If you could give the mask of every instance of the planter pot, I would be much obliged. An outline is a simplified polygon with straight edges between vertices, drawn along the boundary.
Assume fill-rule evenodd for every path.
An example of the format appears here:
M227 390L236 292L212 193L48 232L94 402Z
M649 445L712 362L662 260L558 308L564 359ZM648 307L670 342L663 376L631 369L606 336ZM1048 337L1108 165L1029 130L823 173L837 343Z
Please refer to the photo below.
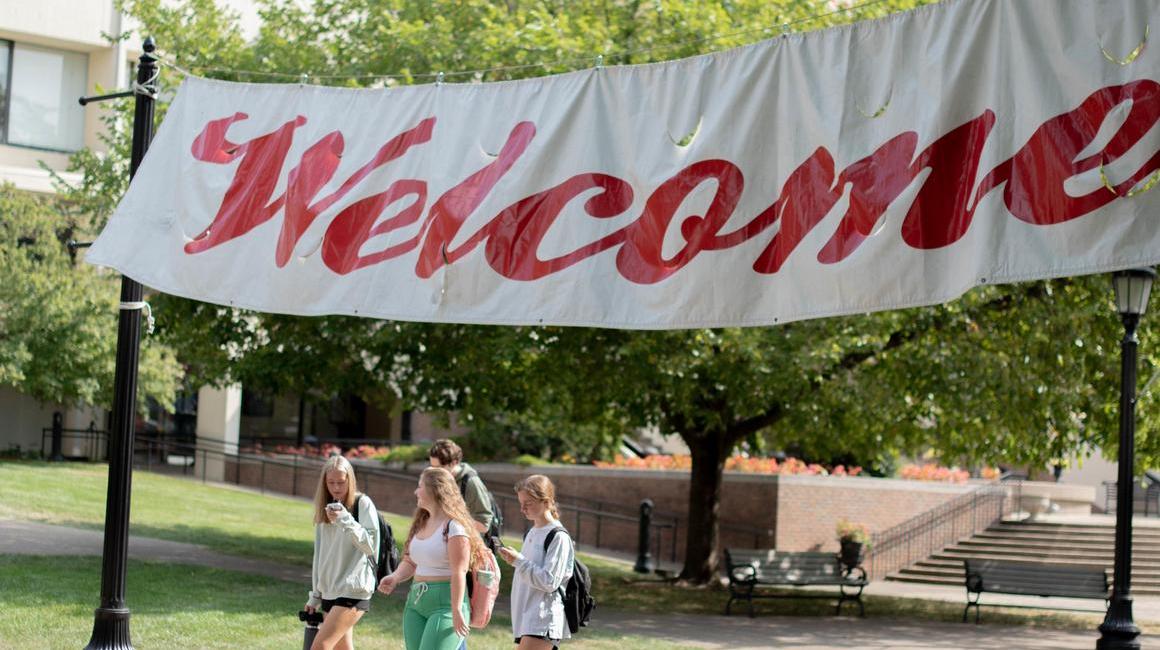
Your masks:
M865 551L863 543L850 540L840 540L841 547L839 557L842 564L849 569L861 565L864 558Z

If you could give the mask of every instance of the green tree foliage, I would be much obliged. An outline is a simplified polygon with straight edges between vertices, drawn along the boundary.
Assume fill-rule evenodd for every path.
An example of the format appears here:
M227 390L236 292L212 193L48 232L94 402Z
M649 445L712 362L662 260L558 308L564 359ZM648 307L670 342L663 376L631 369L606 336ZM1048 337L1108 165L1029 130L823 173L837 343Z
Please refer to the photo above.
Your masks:
M119 278L77 261L67 247L68 240L87 237L84 221L62 203L0 185L0 293L0 385L8 385L41 401L71 404L85 403L106 406L111 402L117 331ZM151 397L166 405L171 404L182 371L168 348L146 337L142 350L139 386L140 398Z
M760 328L646 332L550 327L491 327L380 322L342 317L304 319L254 313L168 298L160 315L166 338L178 346L191 375L200 381L242 381L270 390L302 392L314 387L349 390L381 404L400 399L407 407L459 411L496 449L530 444L547 454L601 455L628 429L649 426L684 439L693 455L685 577L699 582L714 575L718 547L717 512L724 460L739 442L753 439L774 448L794 448L817 460L850 455L864 462L886 464L898 455L934 449L948 462L1043 465L1074 453L1115 448L1119 326L1112 310L1106 276L979 288L949 305ZM430 81L441 71L449 82L491 81L549 74L593 65L598 54L610 65L679 58L768 38L785 31L805 31L886 14L924 2L892 0L841 12L830 2L576 0L527 2L360 0L266 1L259 34L248 44L211 0L129 0L125 6L156 39L168 59L205 76L251 81L297 81L303 73L314 83L365 87ZM1146 465L1160 460L1156 388L1140 399L1140 459ZM1157 330L1142 328L1142 378L1156 371ZM105 212L98 198L109 195L97 174L76 199ZM78 157L83 169L112 162ZM163 78L172 87L179 73L167 67Z

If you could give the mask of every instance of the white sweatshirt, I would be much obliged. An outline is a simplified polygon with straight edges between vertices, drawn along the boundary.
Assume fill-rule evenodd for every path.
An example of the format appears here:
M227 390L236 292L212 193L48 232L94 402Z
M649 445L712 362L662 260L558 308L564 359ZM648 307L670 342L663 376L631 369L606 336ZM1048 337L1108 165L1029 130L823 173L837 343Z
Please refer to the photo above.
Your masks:
M516 638L525 635L539 635L554 639L571 638L564 613L561 589L573 573L574 549L570 538L556 520L543 527L533 527L525 537L521 553L516 555L511 593L511 610L513 633ZM550 530L561 527L545 554L544 543Z
M357 501L360 510L358 520L344 508L335 523L316 523L312 575L312 589L309 595L308 606L321 607L320 599L333 600L339 598L370 599L376 587L375 574L371 559L378 556L379 535L377 521L377 512L370 498L363 495Z

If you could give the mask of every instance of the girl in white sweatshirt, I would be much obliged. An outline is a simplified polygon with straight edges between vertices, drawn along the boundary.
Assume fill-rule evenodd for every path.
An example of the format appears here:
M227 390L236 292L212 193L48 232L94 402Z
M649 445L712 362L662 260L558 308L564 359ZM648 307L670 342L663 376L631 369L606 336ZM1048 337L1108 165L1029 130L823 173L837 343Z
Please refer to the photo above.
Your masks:
M525 537L521 553L505 546L499 548L500 555L515 568L511 592L511 610L513 634L520 650L550 650L558 647L561 640L570 637L563 606L562 588L573 573L574 551L572 541L558 520L554 485L545 475L532 475L519 482L515 487L522 514L534 525ZM548 534L556 530L550 544L545 548Z
M348 460L341 456L333 456L323 465L314 501L315 540L312 575L312 588L304 610L311 613L320 608L324 613L324 620L310 650L353 650L353 627L369 609L376 582L372 557L377 559L379 539L376 510L370 498L358 493L354 471Z

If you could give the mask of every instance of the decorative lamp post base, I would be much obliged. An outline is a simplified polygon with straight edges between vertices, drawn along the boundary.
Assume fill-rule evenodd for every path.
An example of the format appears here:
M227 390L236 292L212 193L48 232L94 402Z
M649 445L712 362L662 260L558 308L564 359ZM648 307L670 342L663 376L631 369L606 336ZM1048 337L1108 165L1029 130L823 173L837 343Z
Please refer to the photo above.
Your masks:
M130 612L127 608L96 608L92 636L85 650L134 650L130 638L130 630L129 626Z
M1132 599L1128 597L1120 597L1112 600L1105 619L1099 627L1101 634L1096 646L1097 650L1140 650L1141 646L1139 641L1140 629L1133 621L1132 606Z

